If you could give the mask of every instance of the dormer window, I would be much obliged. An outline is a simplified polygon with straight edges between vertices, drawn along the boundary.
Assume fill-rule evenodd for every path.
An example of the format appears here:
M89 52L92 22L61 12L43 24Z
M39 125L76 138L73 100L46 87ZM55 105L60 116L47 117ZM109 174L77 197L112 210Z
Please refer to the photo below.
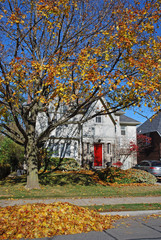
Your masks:
M96 123L101 123L102 121L102 117L100 116L96 116Z

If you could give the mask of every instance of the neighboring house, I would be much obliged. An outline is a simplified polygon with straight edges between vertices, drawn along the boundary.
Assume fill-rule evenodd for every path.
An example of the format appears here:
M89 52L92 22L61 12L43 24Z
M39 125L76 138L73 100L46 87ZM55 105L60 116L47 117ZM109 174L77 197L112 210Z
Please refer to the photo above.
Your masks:
M54 157L60 157L75 158L81 166L89 165L91 167L98 168L102 168L106 167L108 163L114 163L121 160L120 155L117 154L122 148L122 155L128 149L129 153L129 145L130 141L136 142L136 126L141 123L137 121L128 117L126 117L122 111L119 111L114 114L99 115L94 118L89 120L83 124L71 124L59 126L51 133L47 146L52 152ZM128 154L123 166L124 169L129 168L137 163L137 158L136 154ZM91 105L86 113L89 116L103 108L102 102L98 101ZM37 128L39 133L41 128L45 128L46 125L45 116L41 115L38 121ZM78 119L80 116L76 118Z
M151 137L151 143L147 149L146 147L146 151L142 151L142 152L138 157L138 162L140 162L142 160L161 160L161 109L157 114L153 116L137 128L137 133L140 134L147 135L145 136Z

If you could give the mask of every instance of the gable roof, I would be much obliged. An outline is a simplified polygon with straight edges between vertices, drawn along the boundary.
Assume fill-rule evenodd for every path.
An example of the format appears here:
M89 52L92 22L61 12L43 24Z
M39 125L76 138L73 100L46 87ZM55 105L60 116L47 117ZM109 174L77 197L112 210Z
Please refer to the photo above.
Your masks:
M146 121L141 125L137 128L137 132L141 134L153 132L158 132L158 133L161 137L161 109L157 114L152 116L151 118Z
M136 121L136 120L126 116L127 115L121 115L120 118L120 124L123 125L131 125L135 126L141 124L140 122Z
M116 111L114 114L117 116L120 116L124 114L125 114L125 112L121 110L118 110L120 111Z

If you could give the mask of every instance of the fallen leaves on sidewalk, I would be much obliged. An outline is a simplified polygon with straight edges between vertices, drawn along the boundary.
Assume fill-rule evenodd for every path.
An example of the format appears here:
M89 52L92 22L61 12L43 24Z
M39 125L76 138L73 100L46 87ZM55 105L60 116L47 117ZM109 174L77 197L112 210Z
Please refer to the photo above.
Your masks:
M104 217L95 211L87 209L66 203L57 202L52 204L42 204L42 203L22 205L21 206L15 205L17 206L0 207L0 239L9 239L32 238L36 238L51 237L55 235L74 234L83 232L96 231L101 231L112 227L112 223L117 220L123 217L117 216L104 215Z

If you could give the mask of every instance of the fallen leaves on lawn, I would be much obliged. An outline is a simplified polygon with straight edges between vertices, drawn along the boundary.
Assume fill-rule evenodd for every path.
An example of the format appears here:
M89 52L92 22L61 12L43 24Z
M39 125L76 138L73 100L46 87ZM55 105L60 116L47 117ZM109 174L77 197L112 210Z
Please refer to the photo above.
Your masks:
M19 205L4 207L0 207L0 239L9 239L32 238L36 238L51 237L55 235L75 234L77 233L93 231L101 231L105 229L112 228L112 223L116 220L123 218L118 215L114 216L108 215L101 215L95 211L90 210L67 203L56 202L58 203L46 204L40 203L34 204L30 204L18 206Z
M140 183L126 183L128 184L125 183L123 184L115 182L116 183L107 183L106 185L114 187L117 187L128 186L134 187L141 186L139 187L144 186L154 186L154 184Z

